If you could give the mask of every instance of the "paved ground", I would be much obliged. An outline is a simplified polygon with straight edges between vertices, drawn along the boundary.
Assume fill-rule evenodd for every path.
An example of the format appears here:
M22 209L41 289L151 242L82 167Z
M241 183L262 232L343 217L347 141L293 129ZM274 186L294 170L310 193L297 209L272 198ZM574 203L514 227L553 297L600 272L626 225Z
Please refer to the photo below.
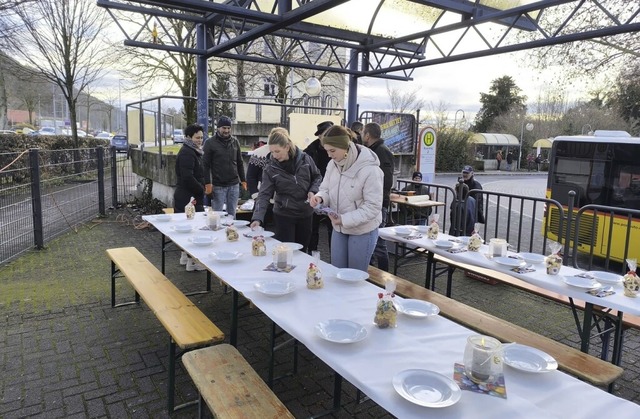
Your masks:
M111 247L135 246L159 267L160 260L160 234L147 228L139 229L131 223L134 212L122 210L54 240L45 250L30 252L0 269L1 350L0 403L0 418L166 418L167 335L152 313L143 305L112 309L110 305L109 266L104 250ZM577 346L578 340L571 313L567 308L505 286L492 286L457 275L453 295L457 299L573 346ZM300 357L299 373L276 382L274 390L296 417L305 417L329 408L332 402L332 372L303 347ZM257 309L246 308L241 311L239 349L261 376L266 378L269 322ZM621 397L640 403L638 352L640 336L636 330L626 333L624 363L625 375L617 384L615 392ZM229 331L230 297L215 280L213 293L191 298L223 331ZM387 417L386 413L370 401L360 404L355 403L356 390L346 382L343 386L342 410L333 417ZM169 257L167 275L184 291L204 288L205 273L187 273L177 264L178 254ZM178 367L177 382L178 402L194 398L194 389L184 371ZM401 268L400 275L422 283L425 266ZM118 284L118 297L127 298L132 294L127 283ZM279 373L285 372L290 353L278 355ZM189 418L197 416L194 409L172 416L178 418Z

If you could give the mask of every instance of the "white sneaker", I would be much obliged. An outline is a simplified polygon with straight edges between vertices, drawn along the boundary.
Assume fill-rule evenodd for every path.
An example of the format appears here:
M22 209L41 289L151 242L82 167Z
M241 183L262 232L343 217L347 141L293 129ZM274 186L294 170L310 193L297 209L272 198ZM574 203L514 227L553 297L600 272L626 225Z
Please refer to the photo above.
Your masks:
M201 271L206 270L206 267L197 261L191 258L189 258L186 265L186 270L189 271Z
M181 252L180 262L179 260L180 265L187 265L187 263L189 259L186 252Z

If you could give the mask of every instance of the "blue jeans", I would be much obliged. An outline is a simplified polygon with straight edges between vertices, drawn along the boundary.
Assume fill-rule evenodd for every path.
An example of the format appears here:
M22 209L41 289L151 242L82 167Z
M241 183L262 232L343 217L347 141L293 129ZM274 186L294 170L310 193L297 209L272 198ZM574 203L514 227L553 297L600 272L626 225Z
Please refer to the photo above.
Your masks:
M331 239L331 264L339 268L351 268L360 270L367 272L369 264L378 236L378 228L368 233L360 235L349 235L334 230Z
M223 211L223 205L226 204L226 212L235 218L236 210L239 198L239 185L237 184L232 186L227 187L217 186L214 185L213 189L212 208L215 211Z
M389 270L389 261L387 245L385 240L378 237L373 254L372 263L375 258L377 261L377 267L381 270L388 272ZM382 210L382 221L379 227L385 227L387 219L387 208L383 207Z

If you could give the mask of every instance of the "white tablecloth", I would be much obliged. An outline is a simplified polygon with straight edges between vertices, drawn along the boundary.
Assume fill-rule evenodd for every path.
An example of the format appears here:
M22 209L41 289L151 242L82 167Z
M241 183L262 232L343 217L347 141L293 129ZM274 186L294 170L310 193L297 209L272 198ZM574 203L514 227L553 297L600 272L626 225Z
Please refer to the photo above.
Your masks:
M579 274L584 272L569 266L562 266L559 275L547 275L545 265L533 265L535 272L520 274L511 271L511 267L499 264L484 256L488 251L488 245L483 245L479 252L471 252L451 253L444 249L436 247L432 241L424 236L420 239L408 240L396 234L393 227L379 229L380 238L406 243L414 247L419 247L452 260L509 274L535 286L575 299L618 310L627 314L640 315L640 298L630 298L625 296L622 284L613 285L615 294L605 297L593 296L582 289L564 284L564 277ZM449 235L440 233L439 239L452 239ZM508 252L509 255L515 255L515 252Z
M454 362L461 363L466 340L473 332L440 316L426 319L415 319L399 315L397 328L381 330L372 325L379 288L367 282L346 283L336 278L337 268L325 263L321 264L326 286L319 290L306 289L305 272L311 257L298 251L294 253L293 263L297 267L290 273L266 272L262 270L271 262L271 257L251 257L251 240L242 236L238 242L227 242L222 231L212 233L219 239L211 247L198 247L189 241L189 237L210 232L176 233L171 227L184 221L184 214L175 214L171 222L160 222L155 215L144 217L179 246L197 258L219 277L248 298L264 313L347 380L360 389L383 408L399 418L591 418L601 416L621 418L640 417L640 406L614 396L559 371L542 374L528 374L505 367L504 371L508 398L504 399L463 391L461 400L455 405L441 409L430 409L413 404L397 394L392 384L392 377L398 372L412 368L428 369L452 377ZM367 328L368 335L365 340L352 344L338 344L325 341L315 334L314 325L326 319L345 319L359 322ZM253 288L257 281L270 278L286 279L296 284L296 291L285 296L274 298L263 295ZM215 262L209 255L217 249L241 251L246 256L233 263ZM200 213L192 222L197 227L204 226L206 219ZM273 239L266 239L269 252L277 242Z

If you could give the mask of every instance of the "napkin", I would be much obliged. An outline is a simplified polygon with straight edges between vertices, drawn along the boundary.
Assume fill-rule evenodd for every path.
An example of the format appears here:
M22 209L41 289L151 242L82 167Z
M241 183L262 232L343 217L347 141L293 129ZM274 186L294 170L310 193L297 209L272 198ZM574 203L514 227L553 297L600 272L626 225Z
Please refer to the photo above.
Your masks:
M476 393L485 394L506 399L507 397L504 375L501 373L497 376L494 382L479 384L477 384L469 379L464 372L464 364L454 363L454 381L459 385L460 389L465 390L472 391Z
M615 291L610 290L606 291L605 291L601 289L590 289L592 290L588 290L587 293L598 297L604 297L609 296L615 294Z
M218 227L220 228L215 229L207 225L204 226L199 228L199 230L217 231L226 228L223 226Z
M530 267L522 266L524 267L516 267L511 269L511 271L521 274L533 272L537 271L534 268Z
M451 248L446 251L453 254L465 252L469 250L465 247L461 247L459 248Z
M267 267L263 269L264 271L283 272L288 273L292 271L297 266L293 265L287 265L287 267L282 269L277 268L273 263L272 263L267 266Z

